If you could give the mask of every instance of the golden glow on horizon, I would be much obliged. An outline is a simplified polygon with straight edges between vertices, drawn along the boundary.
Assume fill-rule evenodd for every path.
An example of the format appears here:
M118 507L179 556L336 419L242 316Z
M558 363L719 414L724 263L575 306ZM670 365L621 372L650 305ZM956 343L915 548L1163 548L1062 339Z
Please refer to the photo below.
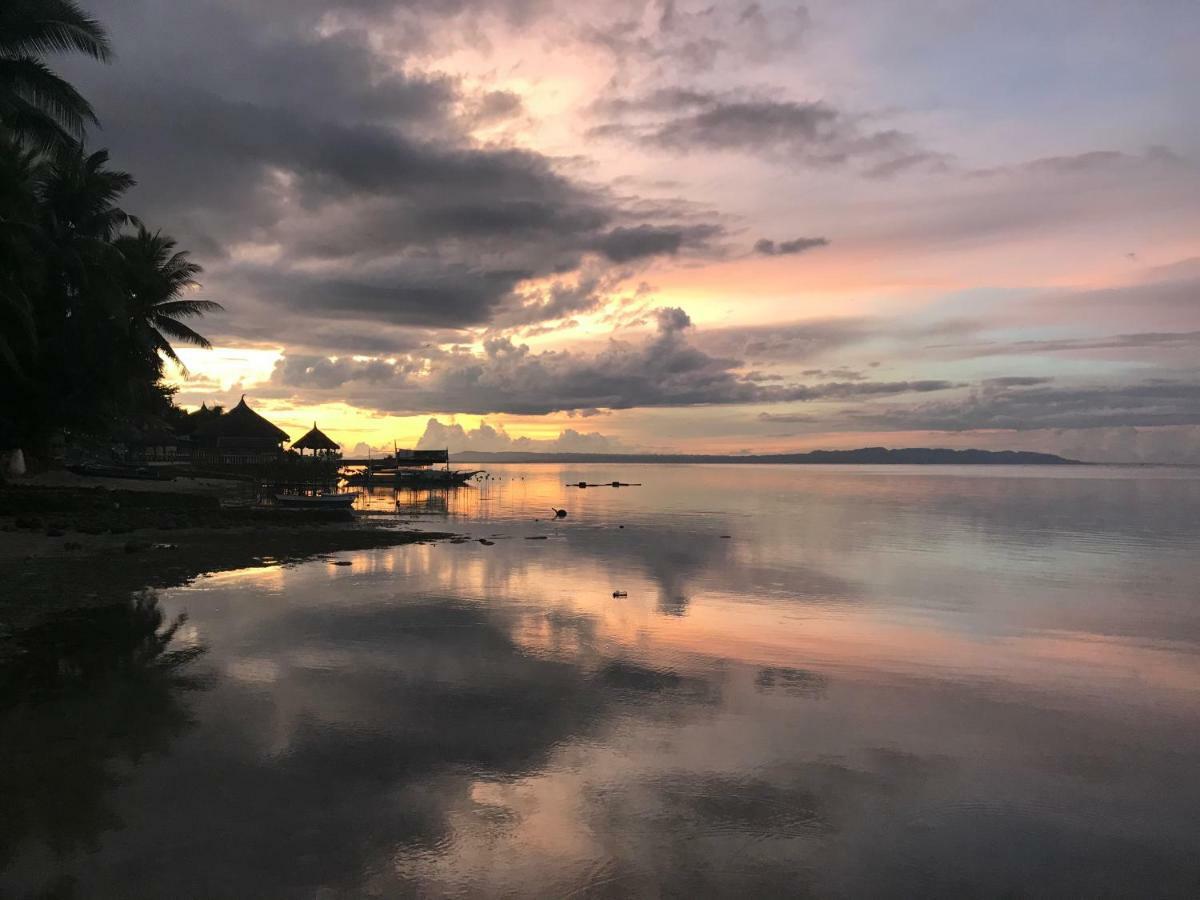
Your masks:
M167 364L166 380L179 385L181 394L227 391L239 384L249 386L263 383L269 379L275 364L283 355L282 347L270 349L215 346L208 350L191 347L179 347L176 352L190 372L186 378L169 360Z

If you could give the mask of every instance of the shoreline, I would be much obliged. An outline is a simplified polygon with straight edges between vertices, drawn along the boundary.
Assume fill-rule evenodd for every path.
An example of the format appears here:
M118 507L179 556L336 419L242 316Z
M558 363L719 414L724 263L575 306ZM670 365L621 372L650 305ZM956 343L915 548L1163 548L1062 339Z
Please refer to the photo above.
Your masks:
M119 601L140 590L177 587L214 572L288 564L332 554L454 538L453 532L408 530L380 525L365 517L319 511L305 512L221 508L215 497L179 492L110 490L101 485L81 492L39 485L12 485L0 489L0 584L6 585L0 601L0 620L5 624L61 608ZM32 513L29 508L40 503L45 509Z

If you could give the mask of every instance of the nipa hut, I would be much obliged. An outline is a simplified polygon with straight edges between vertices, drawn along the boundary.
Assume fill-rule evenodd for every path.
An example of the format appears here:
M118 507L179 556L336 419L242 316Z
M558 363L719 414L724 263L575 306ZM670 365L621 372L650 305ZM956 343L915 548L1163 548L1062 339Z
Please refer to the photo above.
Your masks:
M278 459L282 452L282 444L290 439L288 434L252 410L246 403L244 394L238 404L227 412L199 426L193 438L193 458L198 462L228 464L250 464L268 462Z
M340 445L335 442L321 431L314 422L312 429L291 445L292 450L300 451L301 455L307 450L312 452L314 457L331 457L340 453Z
M148 417L139 423L130 425L114 436L114 450L122 452L126 462L169 462L186 461L189 456L190 442L189 437L177 435L163 420L153 417Z

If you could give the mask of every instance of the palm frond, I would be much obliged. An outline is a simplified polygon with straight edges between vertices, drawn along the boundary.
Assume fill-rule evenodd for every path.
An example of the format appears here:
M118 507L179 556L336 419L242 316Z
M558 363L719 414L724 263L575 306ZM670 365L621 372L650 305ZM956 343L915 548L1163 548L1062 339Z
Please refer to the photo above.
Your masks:
M209 350L212 346L209 340L183 323L168 317L155 315L152 320L154 327L159 331L176 340L191 344Z
M110 60L112 53L106 32L100 23L86 14L79 5L71 0L6 0L0 15L0 54L9 56L40 55L56 52L78 52L102 61Z
M0 85L4 86L5 92L45 112L62 125L65 130L76 137L82 137L87 122L98 123L97 117L90 104L71 84L51 70L45 63L30 57L6 58L0 56Z
M224 307L216 301L195 299L194 300L175 300L155 304L154 309L155 314L172 318L189 318L202 316L208 313L224 311Z
M0 124L19 137L21 145L39 154L44 154L73 143L73 138L63 126L50 115L19 98L12 98L6 112L0 112Z

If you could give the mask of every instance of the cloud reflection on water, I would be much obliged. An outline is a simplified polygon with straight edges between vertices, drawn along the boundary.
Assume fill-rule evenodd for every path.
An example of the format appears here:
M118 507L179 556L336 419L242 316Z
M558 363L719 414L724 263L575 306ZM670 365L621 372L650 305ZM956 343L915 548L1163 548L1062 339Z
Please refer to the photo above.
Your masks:
M564 498L561 471L495 493L486 518L448 508L452 527L496 543L434 544L344 555L348 568L316 562L233 579L206 579L167 598L189 612L223 677L195 703L198 726L119 787L122 827L104 834L97 852L61 864L95 895L118 893L134 870L148 894L292 896L322 889L335 894L658 896L664 894L952 895L982 884L1013 893L1038 883L1052 893L1183 894L1200 874L1193 816L1200 803L1200 667L1185 576L1197 573L1182 510L1196 501L1197 483L1130 486L1101 479L884 478L871 474L747 474L734 486L695 472L662 470L645 492L566 494L566 522L532 521L545 500ZM1085 490L1091 497L1073 518L1059 507ZM178 848L170 861L146 856L153 846ZM663 598L682 596L686 609L663 609ZM1135 577L1152 560L1156 579Z

